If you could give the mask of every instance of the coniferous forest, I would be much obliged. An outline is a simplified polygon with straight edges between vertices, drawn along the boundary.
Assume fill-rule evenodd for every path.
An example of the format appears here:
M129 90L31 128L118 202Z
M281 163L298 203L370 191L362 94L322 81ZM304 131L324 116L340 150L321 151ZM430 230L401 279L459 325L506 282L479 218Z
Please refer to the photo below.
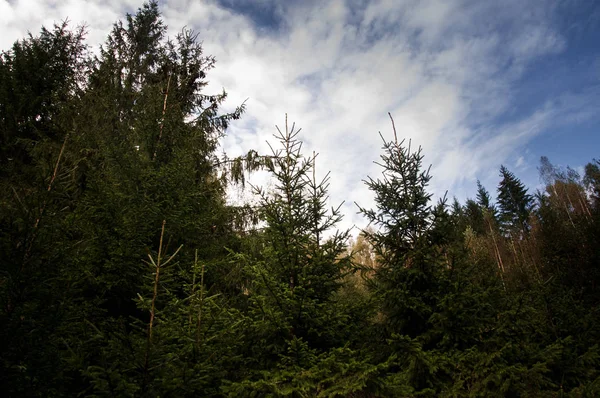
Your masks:
M198 35L185 30L169 41L156 2L150 2L115 25L99 52L87 47L85 29L63 24L24 38L2 53L0 63L0 390L3 396L213 397L217 396L374 397L600 397L600 161L590 160L583 175L570 168L557 167L543 157L538 170L545 187L535 193L502 165L495 188L477 184L477 196L464 202L433 199L428 187L431 177L421 150L400 139L384 140L380 158L381 174L364 181L375 197L375 208L356 205L369 227L353 240L349 231L337 231L341 210L326 206L329 178L315 179L315 155L303 154L298 129L290 123L275 130L270 153L258 153L249 148L246 156L235 158L219 156L219 144L230 123L243 116L244 104L230 114L219 110L227 94L207 95L204 90L216 59L204 53ZM258 203L233 206L226 200L227 188L238 185L254 191ZM275 184L266 191L244 182L256 170L268 170Z

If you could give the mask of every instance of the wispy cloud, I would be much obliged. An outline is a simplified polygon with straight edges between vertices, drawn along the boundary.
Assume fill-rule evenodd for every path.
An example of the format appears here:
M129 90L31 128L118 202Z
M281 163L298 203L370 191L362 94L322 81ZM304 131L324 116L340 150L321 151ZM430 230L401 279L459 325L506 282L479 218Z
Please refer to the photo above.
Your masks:
M224 149L233 156L253 148L264 151L276 124L282 125L285 112L302 127L307 150L320 152L318 171L332 171L331 198L335 204L345 199L346 225L365 225L351 202L369 203L371 197L361 180L380 171L372 162L378 158L381 144L378 131L391 138L391 128L386 112L394 116L399 135L423 146L427 162L433 164L433 188L438 194L450 189L460 195L471 193L475 178L492 180L499 164L508 160L522 164L524 147L533 138L565 116L583 119L592 117L600 90L593 88L584 93L564 93L557 99L543 99L531 106L529 112L517 114L512 106L523 76L534 63L565 51L569 44L556 24L558 2L547 0L516 1L427 0L331 1L283 2L263 0L254 4L254 10L234 0L210 1L168 0L160 4L172 35L185 26L198 30L207 52L217 56L217 66L210 76L210 90L226 89L230 95L228 106L232 107L249 98L247 116L234 125L224 143ZM108 2L72 0L65 2L22 0L7 3L3 0L0 5L4 49L26 30L36 31L40 24L69 17L73 21L88 21L91 41L100 42L123 11L140 5L136 2ZM269 18L259 15L267 9Z

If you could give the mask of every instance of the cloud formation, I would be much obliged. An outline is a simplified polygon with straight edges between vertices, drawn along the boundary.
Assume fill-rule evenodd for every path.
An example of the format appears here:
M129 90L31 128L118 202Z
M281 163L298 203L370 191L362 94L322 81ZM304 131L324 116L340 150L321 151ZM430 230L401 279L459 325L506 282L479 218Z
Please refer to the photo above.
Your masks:
M249 3L238 0L167 0L160 3L171 36L186 26L198 31L207 53L217 56L217 65L210 75L210 90L219 91L223 86L230 94L228 106L233 108L249 97L247 115L232 127L222 146L229 155L238 155L252 148L265 152L275 124L283 125L285 113L302 128L307 154L315 150L320 153L317 168L323 174L330 169L332 205L344 200L345 226L364 225L353 203L369 204L371 196L361 180L368 175L377 176L380 171L373 161L378 159L381 143L378 132L389 138L393 136L387 112L393 115L399 136L424 147L426 164L432 163L433 189L438 195L447 190L461 197L472 193L476 177L488 183L493 192L498 165L505 162L522 167L527 162L526 143L569 114L584 119L592 117L598 102L598 86L582 93L563 92L552 98L540 98L524 112L513 107L524 76L542 61L565 51L570 45L556 22L560 3L552 0L516 1L435 0L321 1L287 2L265 0ZM101 43L114 21L141 4L136 1L82 1L0 0L1 46L6 48L28 30L36 32L40 25L66 19L88 22L91 43ZM574 110L573 103L582 105Z

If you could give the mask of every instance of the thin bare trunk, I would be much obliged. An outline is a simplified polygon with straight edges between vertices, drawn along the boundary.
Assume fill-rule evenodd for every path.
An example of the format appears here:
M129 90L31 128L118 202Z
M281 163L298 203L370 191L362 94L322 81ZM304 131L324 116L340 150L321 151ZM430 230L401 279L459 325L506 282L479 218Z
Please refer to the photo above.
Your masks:
M142 390L145 391L147 385L148 379L149 360L150 354L150 349L152 342L153 325L155 317L155 305L158 292L158 287L160 275L160 269L161 265L164 231L166 220L163 220L162 225L157 259L154 261L150 255L148 255L150 259L150 264L154 265L155 273L153 292L153 296L151 302L150 317L147 334L146 348L144 358L144 380Z
M163 243L164 231L166 220L163 220L162 225L157 260L155 264L155 275L153 293L153 297L151 302L150 317L149 325L148 330L148 340L150 343L152 339L153 325L155 317L155 305L158 293L158 289L161 263Z
M37 235L37 231L46 207L48 200L48 196L46 196L41 206L40 207L38 216L33 226L32 231L33 231L23 258L23 262L21 264L20 271L23 270L29 258L35 239ZM62 145L50 180L47 187L47 193L51 192L56 178L58 173L59 168L61 159L63 155L66 144L68 137L68 133L64 140Z
M201 274L200 299L200 305L198 313L197 324L197 334L196 339L198 345L200 342L201 335L202 319L203 308L204 296L204 282L205 266L203 262L202 264L201 270ZM197 249L196 251L196 263L197 261Z
M495 234L488 216L485 216L490 232L494 246L497 262L499 268L501 272L501 277L504 289L506 290L506 287L504 279L505 270L501 255L499 249L497 242L495 238Z
M153 154L152 161L156 159L158 148L160 144L163 135L163 131L166 112L168 95L169 93L170 83L172 74L169 74L169 77L167 82L167 86L163 103L163 108L161 121L160 126L159 136L156 145L155 150Z
M578 199L586 217L586 219L589 219L591 217L591 213L588 205L587 200L583 195L581 191L579 191L578 198Z
M569 207L568 207L566 202L564 202L564 206L568 216L570 222L574 229L576 227L572 219L571 213ZM567 191L566 189L566 185L563 184L563 188L567 197L567 201L568 200L571 207L572 208L574 209L574 207L571 201ZM554 187L554 191L558 199L558 195L556 190Z

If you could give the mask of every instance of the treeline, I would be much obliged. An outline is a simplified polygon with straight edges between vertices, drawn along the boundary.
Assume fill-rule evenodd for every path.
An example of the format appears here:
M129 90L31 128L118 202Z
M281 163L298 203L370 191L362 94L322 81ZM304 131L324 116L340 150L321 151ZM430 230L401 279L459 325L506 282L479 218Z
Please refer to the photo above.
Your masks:
M85 45L85 30L61 25L18 41L0 59L0 388L4 396L240 396L445 397L482 396L583 397L600 395L599 349L600 161L589 162L582 177L572 169L560 170L543 157L540 170L546 189L532 195L513 173L501 167L496 201L480 183L475 200L433 203L422 153L405 142L383 140L381 176L366 180L376 199L374 209L357 206L370 225L349 248L349 231L334 232L341 217L339 210L326 208L328 179L315 180L315 156L303 156L298 130L288 123L276 132L271 154L251 152L234 160L218 156L219 142L231 122L243 115L243 104L231 114L218 110L227 94L209 95L203 91L216 60L204 53L195 33L185 30L169 41L155 1L116 24L96 56ZM269 170L275 185L268 191L257 189L258 206L232 206L226 202L226 189L257 169Z

